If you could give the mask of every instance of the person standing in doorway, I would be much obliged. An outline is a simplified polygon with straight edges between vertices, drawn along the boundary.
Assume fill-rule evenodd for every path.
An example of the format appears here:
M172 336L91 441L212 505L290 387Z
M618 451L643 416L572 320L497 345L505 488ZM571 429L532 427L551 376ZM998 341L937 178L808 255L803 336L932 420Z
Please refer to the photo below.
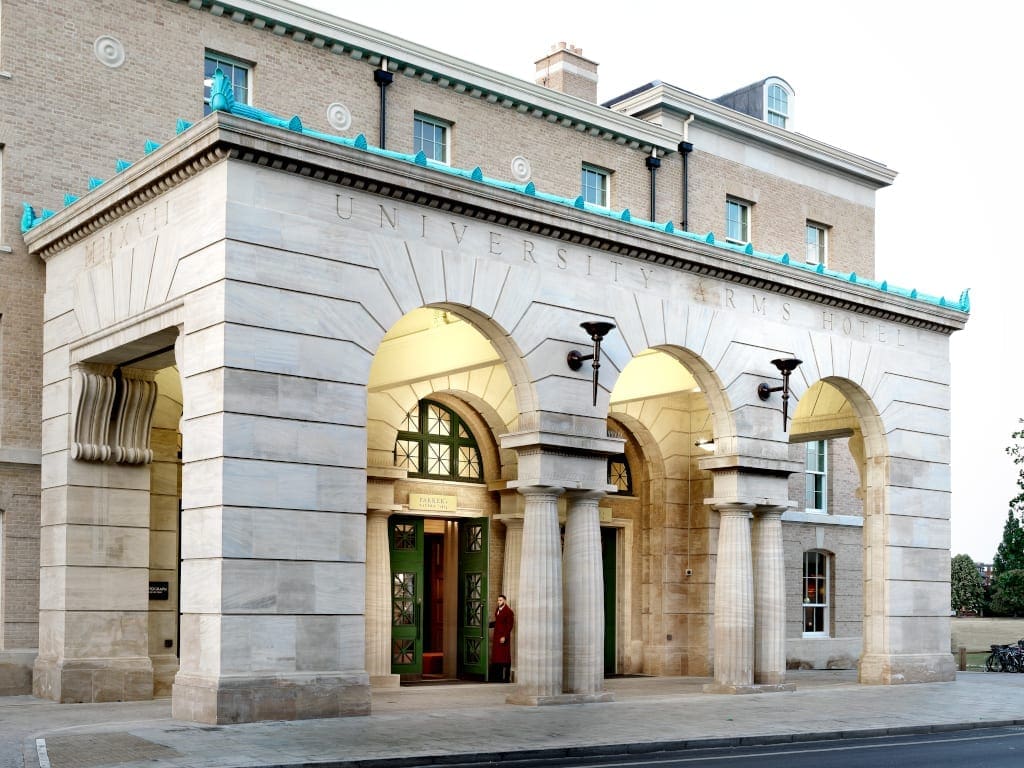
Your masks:
M514 613L508 605L506 595L499 595L497 599L497 606L493 620L488 624L493 630L490 659L494 673L493 678L496 682L511 683L511 634L514 624Z

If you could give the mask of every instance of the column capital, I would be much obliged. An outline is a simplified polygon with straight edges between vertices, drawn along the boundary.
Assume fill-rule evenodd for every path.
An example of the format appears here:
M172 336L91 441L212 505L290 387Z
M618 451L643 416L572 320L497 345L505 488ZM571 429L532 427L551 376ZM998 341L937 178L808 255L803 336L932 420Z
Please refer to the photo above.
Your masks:
M786 504L758 504L754 506L753 513L755 517L768 518L781 518L782 514L793 506L793 502Z
M492 519L502 523L507 529L517 528L522 529L525 517L521 514L498 514L492 516Z
M520 486L516 485L515 490L522 495L527 497L536 496L549 496L552 498L556 498L565 492L565 488L558 486L536 485L524 485Z
M566 494L567 498L574 501L589 501L587 500L599 501L607 495L607 491L600 489L567 489Z
M375 505L367 508L366 516L381 517L389 517L390 515L398 513L402 511L402 505L389 505L385 506L379 505Z
M734 501L722 499L706 499L705 503L718 513L725 516L732 516L749 517L756 505L752 503L739 501Z

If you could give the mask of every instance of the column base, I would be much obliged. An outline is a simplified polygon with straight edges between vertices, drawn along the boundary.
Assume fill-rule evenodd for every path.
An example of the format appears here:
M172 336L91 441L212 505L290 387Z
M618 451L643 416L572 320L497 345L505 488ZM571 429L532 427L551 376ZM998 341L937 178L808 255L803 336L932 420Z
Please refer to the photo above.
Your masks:
M397 674L388 674L386 675L371 675L368 680L372 689L395 689L400 688L401 676Z
M544 706L555 705L610 702L615 700L612 693L607 691L597 692L598 693L578 694L533 695L514 692L506 698L506 703L515 705L534 706Z
M956 666L953 655L949 653L937 653L933 654L864 654L858 664L858 681L863 684L897 685L904 684L938 682L949 682L955 680Z
M179 673L175 679L172 698L172 718L211 724L230 724L271 720L291 720L366 715L370 714L370 684L366 672L346 673L299 674L243 677L206 677Z
M153 696L154 676L151 660L147 657L64 659L37 657L33 671L32 692L34 696L62 703L95 703L151 700Z
M795 691L797 686L793 683L777 683L773 684L765 683L756 683L744 685L737 685L714 683L710 683L703 686L703 692L713 694L745 694L787 692Z

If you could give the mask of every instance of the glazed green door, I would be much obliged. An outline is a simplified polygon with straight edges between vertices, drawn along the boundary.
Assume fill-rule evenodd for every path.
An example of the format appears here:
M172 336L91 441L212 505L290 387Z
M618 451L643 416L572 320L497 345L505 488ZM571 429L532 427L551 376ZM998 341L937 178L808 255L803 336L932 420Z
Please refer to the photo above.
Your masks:
M459 520L459 593L458 668L461 677L484 679L488 669L488 658L487 564L488 518Z
M393 674L422 674L423 635L422 630L423 618L422 603L424 588L424 530L422 518L408 517L394 517L389 520L390 559L391 567L391 614L392 618L391 669Z

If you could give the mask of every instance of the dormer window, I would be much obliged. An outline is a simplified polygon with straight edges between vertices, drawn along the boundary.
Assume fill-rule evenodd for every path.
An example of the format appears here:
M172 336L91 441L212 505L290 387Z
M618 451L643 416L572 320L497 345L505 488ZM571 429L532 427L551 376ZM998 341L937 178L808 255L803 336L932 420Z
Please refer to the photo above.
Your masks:
M773 84L768 88L767 95L767 110L766 119L770 124L781 128L785 128L789 113L789 95L781 85Z

